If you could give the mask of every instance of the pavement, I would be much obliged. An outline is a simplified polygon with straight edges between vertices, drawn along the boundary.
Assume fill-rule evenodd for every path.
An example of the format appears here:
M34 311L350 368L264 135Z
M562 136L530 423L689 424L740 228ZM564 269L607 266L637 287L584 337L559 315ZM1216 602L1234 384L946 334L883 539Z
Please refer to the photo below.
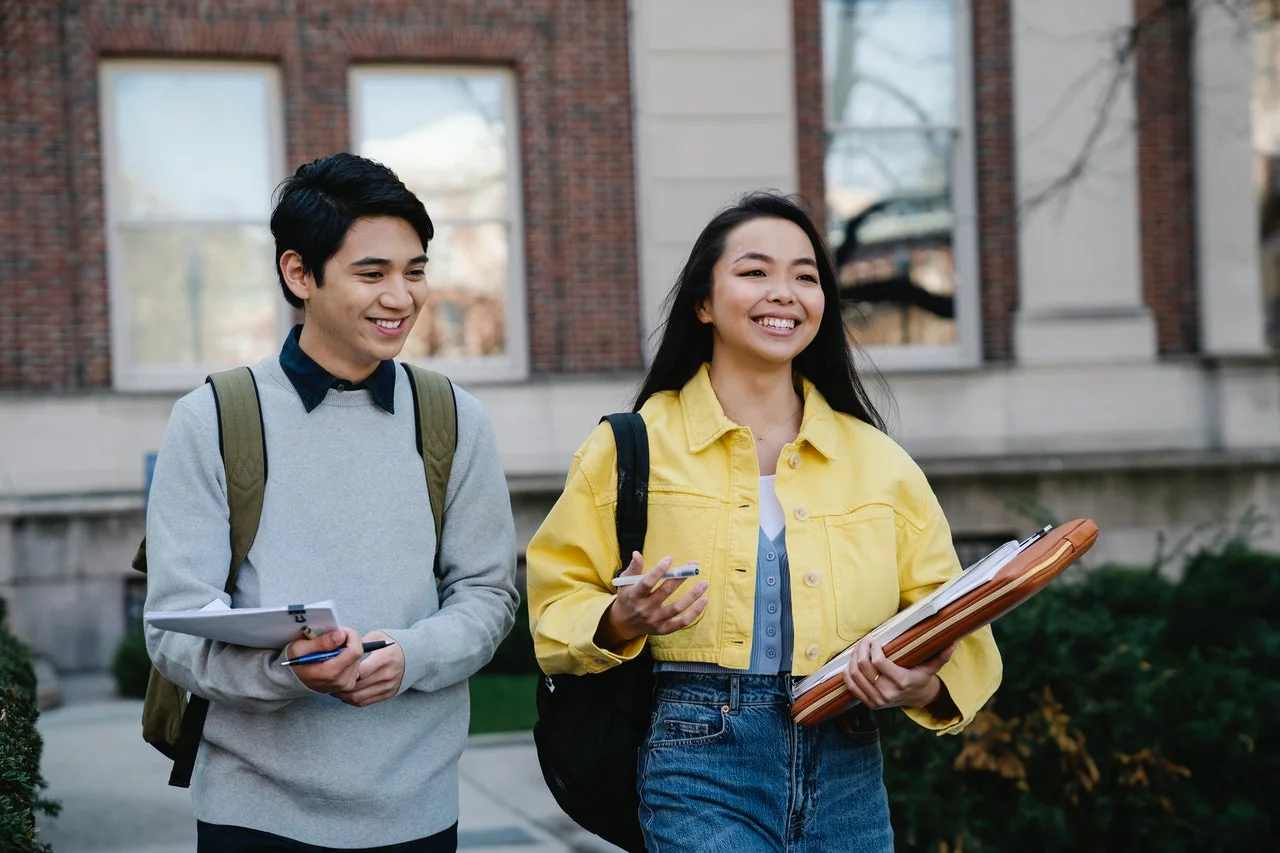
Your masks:
M39 839L52 845L54 853L188 853L195 850L195 827L189 791L168 787L168 761L140 739L141 701L114 699L109 677L92 676L61 680L61 706L42 712L37 725L44 740L42 772L50 787L43 794L63 804L58 818L38 817ZM459 853L618 853L618 849L581 830L559 810L542 780L530 733L475 736L469 740L460 762Z

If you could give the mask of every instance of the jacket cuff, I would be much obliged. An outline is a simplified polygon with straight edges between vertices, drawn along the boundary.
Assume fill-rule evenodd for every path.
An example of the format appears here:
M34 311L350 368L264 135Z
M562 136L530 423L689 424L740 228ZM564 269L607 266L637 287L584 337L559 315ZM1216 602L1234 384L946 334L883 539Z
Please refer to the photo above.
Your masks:
M584 612L577 637L569 649L572 656L584 672L589 674L601 672L637 657L644 648L648 636L642 636L629 642L619 651L602 648L595 643L595 637L604 614L617 596L600 596L598 602L592 602L589 608Z

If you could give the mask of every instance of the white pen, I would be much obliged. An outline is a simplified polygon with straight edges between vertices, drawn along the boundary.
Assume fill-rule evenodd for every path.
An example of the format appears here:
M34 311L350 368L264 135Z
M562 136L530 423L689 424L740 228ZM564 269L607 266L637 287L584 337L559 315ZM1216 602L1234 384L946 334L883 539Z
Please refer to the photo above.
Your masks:
M672 579L682 579L697 576L700 570L697 562L669 569L661 578L660 582ZM642 574L628 575L615 577L612 582L615 587L631 585L639 582L646 575Z

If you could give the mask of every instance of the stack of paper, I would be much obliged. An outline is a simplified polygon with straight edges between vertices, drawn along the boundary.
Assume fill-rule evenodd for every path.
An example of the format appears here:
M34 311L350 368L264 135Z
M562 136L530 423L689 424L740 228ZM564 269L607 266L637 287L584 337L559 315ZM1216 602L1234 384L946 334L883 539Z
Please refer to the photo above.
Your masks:
M203 609L171 612L148 612L143 616L146 623L158 628L251 648L282 649L294 640L314 638L337 629L343 624L338 620L333 601L329 600L312 604L267 608L230 608L218 598Z

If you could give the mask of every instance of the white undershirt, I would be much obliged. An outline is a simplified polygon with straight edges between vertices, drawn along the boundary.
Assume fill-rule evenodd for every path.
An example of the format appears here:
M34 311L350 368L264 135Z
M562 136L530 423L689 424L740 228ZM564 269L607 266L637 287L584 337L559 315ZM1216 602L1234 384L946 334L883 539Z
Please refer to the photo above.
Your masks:
M783 510L775 490L775 475L760 476L759 491L760 525L767 538L774 539L783 529L785 525L785 518Z

